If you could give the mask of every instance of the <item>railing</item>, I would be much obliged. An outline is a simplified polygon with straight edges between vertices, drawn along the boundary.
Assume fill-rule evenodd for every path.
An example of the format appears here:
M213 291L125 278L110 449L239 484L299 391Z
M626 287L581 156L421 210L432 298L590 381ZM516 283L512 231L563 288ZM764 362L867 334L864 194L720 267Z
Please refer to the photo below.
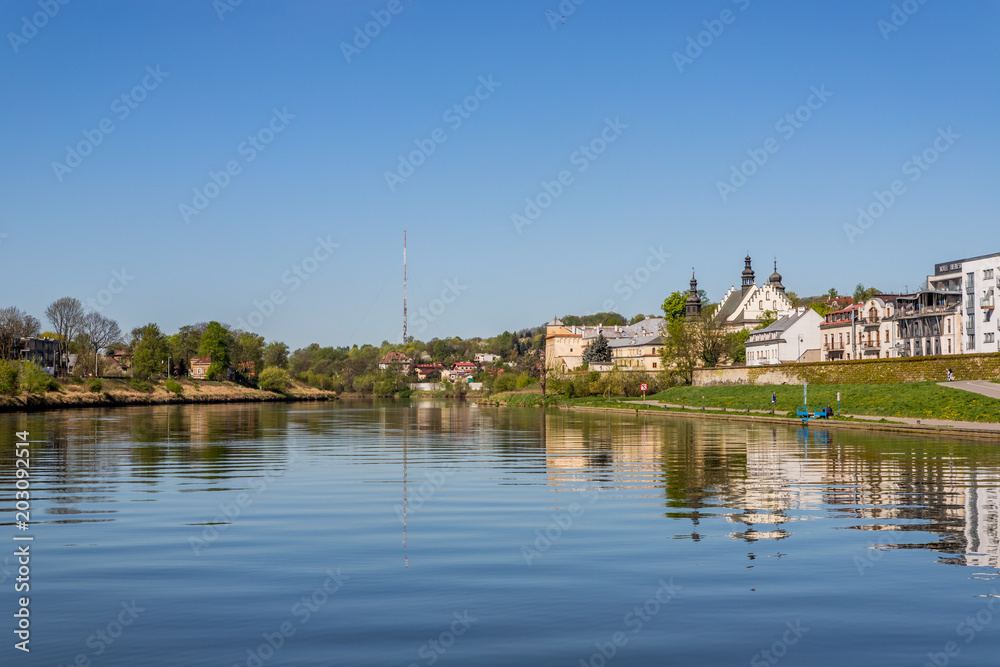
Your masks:
M994 309L994 300L992 295L987 297L983 297L980 301L980 307L985 308Z

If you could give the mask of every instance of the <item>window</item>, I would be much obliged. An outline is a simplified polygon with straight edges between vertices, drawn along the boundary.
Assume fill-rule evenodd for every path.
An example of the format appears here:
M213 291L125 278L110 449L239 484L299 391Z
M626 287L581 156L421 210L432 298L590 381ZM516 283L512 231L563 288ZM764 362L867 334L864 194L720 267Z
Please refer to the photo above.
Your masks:
M951 339L947 339L947 346L948 354L952 354L952 343Z
M989 280L993 278L993 269L985 269L984 272L984 279Z
M947 333L952 333L952 322L950 318L947 321Z
M994 342L994 333L992 332L988 332L984 334L984 342L986 343L990 343Z

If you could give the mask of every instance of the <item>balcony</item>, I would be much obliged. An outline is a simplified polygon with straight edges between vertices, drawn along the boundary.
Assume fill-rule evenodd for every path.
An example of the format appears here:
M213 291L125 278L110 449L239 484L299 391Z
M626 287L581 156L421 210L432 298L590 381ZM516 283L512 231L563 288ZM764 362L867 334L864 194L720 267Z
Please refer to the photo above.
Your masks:
M842 343L825 343L822 348L826 351L836 351L845 349L845 345Z
M984 297L980 300L980 307L984 309L994 309L994 298L992 294L990 296Z

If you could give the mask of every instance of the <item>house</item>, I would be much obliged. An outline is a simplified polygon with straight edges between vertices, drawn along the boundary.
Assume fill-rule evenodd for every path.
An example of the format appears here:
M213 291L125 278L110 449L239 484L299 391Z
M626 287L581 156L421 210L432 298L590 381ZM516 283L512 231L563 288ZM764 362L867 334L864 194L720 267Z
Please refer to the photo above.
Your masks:
M238 373L242 374L248 378L252 378L256 376L255 369L255 362L251 361L247 361L243 362L240 362L235 365L234 370Z
M441 372L444 369L443 364L439 363L427 364L418 364L413 366L414 369L417 375L418 381L423 382L434 377L439 377Z
M604 335L609 341L633 337L642 338L661 335L666 321L662 318L647 318L640 322L626 326L616 325L606 326L601 324L584 326L580 325L565 325L559 318L555 318L546 325L545 360L546 368L557 369L561 372L572 370L583 364L582 356L584 348L588 345L599 335Z
M463 372L470 374L473 374L477 372L478 368L476 364L471 362L455 362L452 366L452 371Z
M609 341L609 345L612 355L612 362L614 366L627 370L636 370L655 371L662 370L663 366L660 356L664 341L663 336L658 333L648 333L644 335L637 335L627 338L617 338Z
M52 338L21 337L18 348L20 359L35 362L48 373L53 375L62 370L68 370L67 365L59 353L59 340Z
M790 314L779 317L776 321L763 329L752 331L748 340L745 344L747 366L757 366L804 361L819 361L821 356L820 327L825 318L811 308L797 308Z
M208 375L208 370L212 362L210 355L209 357L192 357L190 360L190 369L189 374L192 379L199 380L207 379Z
M1000 351L1000 323L994 315L997 297L1000 292L1000 253L985 255L942 263L935 266L935 274L928 277L927 289L941 295L946 294L950 297L958 292L960 313L956 328L961 328L961 335L955 346L955 350L965 353L987 353ZM943 341L947 349L948 338Z
M751 265L751 258L748 254L745 258L745 267L741 275L741 287L738 291L733 285L722 298L714 316L727 332L756 328L761 322L765 313L770 312L777 316L790 314L794 308L785 293L785 288L782 283L782 277L777 271L775 260L774 270L767 282L760 286L756 285L754 272Z
M895 319L896 309L896 302L900 295L878 295L859 305L859 328L857 334L860 358L867 359L899 357L899 351L897 347L897 327Z
M379 370L397 369L404 374L408 374L412 365L412 359L403 353L393 351L386 354L378 364Z
M824 317L820 327L823 336L822 361L859 359L858 334L860 329L861 309L861 304L853 304L842 309L828 313Z
M489 353L478 353L474 355L474 360L476 364L483 365L487 365L492 363L501 359L500 355Z

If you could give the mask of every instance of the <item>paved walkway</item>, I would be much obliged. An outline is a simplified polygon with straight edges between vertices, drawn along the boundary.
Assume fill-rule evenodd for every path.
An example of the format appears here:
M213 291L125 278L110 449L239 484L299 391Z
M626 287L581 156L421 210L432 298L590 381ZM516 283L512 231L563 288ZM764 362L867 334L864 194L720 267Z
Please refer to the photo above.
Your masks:
M1000 383L996 383L982 380L976 380L972 381L960 381L944 382L936 383L940 386L968 391L972 392L996 399L1000 399Z
M901 423L918 426L965 429L1000 433L1000 423L992 423L911 418L903 417L887 417L864 415L854 415L846 414L842 416L855 419L873 421L877 422L885 419L890 422ZM1000 392L992 387L1000 388L1000 384L977 381L939 383L944 385L976 392L989 396L1000 398ZM684 406L677 404L667 404L652 400L627 401L631 403L646 404L660 407L677 408L683 408L693 410L700 410L700 406ZM741 414L747 414L746 410L706 407L704 411L709 412ZM774 415L786 415L789 411L749 410L749 414ZM960 385L978 385L980 384L993 385L984 389L996 393L988 394L978 390L982 387L972 389ZM818 425L823 423L823 419L812 422Z

